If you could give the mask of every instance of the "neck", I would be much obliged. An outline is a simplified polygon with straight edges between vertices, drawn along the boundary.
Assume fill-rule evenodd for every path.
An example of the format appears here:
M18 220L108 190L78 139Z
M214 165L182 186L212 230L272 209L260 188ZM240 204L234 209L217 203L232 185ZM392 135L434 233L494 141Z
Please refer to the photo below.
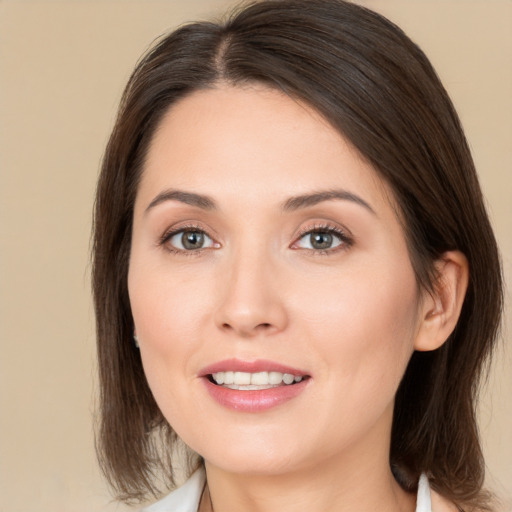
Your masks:
M377 465L370 463L362 465L359 461L353 461L357 464L341 464L335 459L324 461L320 467L311 467L284 474L255 475L251 474L233 474L206 463L207 485L200 512L273 512L279 510L290 512L325 512L329 511L360 512L375 510L382 512L413 512L415 508L415 496L407 493L401 489L393 477L386 458L383 464Z

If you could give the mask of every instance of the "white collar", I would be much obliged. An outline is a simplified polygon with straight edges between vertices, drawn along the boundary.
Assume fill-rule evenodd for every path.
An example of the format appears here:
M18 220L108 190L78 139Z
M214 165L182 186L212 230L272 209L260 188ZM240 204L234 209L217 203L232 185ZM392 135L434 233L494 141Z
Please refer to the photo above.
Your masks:
M202 492L206 481L204 468L201 467L191 475L191 476L184 484L156 503L142 510L141 512L197 512Z
M417 498L416 512L432 512L431 505L431 498L430 487L428 479L424 473L420 477L418 485Z
M205 483L205 473L204 468L200 468L180 487L156 503L142 510L141 512L197 512L201 496ZM425 474L422 474L419 480L417 496L417 501L416 512L432 512L431 507L431 499L429 482Z

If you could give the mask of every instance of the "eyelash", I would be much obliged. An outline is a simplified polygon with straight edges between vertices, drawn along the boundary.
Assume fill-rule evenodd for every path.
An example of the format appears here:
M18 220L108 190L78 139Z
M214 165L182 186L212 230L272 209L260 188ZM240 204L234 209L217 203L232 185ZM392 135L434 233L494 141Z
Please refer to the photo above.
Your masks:
M174 247L168 243L175 235L188 231L201 233L207 236L213 240L213 238L207 233L205 229L199 226L194 224L182 226L170 230L165 232L160 238L158 245L165 248L168 251L172 253L187 256L198 256L205 250L209 248L202 248L194 250L184 250Z
M291 247L299 242L303 238L314 233L326 233L336 236L341 242L339 245L325 250L304 248L303 251L307 251L315 255L329 255L350 248L353 244L353 238L343 230L336 226L329 224L318 224L311 227L305 228L301 230L298 236L291 245ZM213 237L210 236L205 229L195 224L190 224L166 231L159 239L158 245L162 247L174 254L178 254L188 256L195 256L199 255L205 250L209 249L209 247L202 248L194 250L184 250L176 248L168 243L175 235L188 231L201 233L213 240Z
M293 242L292 246L296 244L307 235L315 233L327 233L336 236L341 242L339 245L333 248L329 248L324 250L316 249L301 249L309 252L314 255L325 256L345 250L351 247L354 242L353 238L343 230L337 226L329 224L318 224L301 230L295 242Z

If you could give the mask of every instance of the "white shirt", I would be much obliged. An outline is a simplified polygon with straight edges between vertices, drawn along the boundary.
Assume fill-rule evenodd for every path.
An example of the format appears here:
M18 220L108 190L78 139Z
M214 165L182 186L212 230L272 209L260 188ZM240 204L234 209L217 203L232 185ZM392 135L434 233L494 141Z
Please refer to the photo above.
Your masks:
M205 472L203 468L200 468L180 487L158 502L142 510L141 512L197 512L205 483ZM418 487L416 512L432 512L431 507L431 499L429 481L423 473L420 478Z

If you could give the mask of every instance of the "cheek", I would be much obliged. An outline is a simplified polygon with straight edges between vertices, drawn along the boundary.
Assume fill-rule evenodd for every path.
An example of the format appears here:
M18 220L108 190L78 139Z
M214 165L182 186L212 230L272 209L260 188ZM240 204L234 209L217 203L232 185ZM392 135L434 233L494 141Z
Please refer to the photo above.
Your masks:
M128 284L132 314L140 345L140 350L145 374L157 401L173 402L174 393L178 390L177 383L184 366L190 361L190 357L197 349L198 332L200 328L200 306L197 299L201 296L193 286L185 286L158 267L153 268L138 261L133 261L129 271Z
M373 275L369 272L353 273L325 285L322 292L309 293L298 308L304 312L302 326L307 332L306 338L315 342L307 347L312 359L321 360L315 388L315 402L330 404L330 407L320 408L314 416L314 425L321 425L326 437L330 436L333 446L337 443L346 444L374 425L392 408L396 391L402 378L413 350L413 342L416 330L416 320L418 311L415 279L412 273L405 275L398 273L394 276ZM340 436L339 425L343 425L345 434Z
M135 261L130 268L128 283L131 308L140 340L147 340L146 344L156 351L163 352L170 350L186 349L197 338L196 334L200 329L205 317L205 310L204 305L206 293L207 282L196 275L192 278L186 270L176 269L171 272L170 269L157 264L154 268Z
M404 272L403 268L388 268L385 274L376 269L372 272L372 266L366 266L363 270L351 272L325 282L322 288L309 287L309 294L302 293L302 305L297 305L297 309L303 311L304 326L308 331L308 338L317 340L317 347L322 350L326 368L335 368L345 380L358 380L361 388L377 388L387 381L391 387L397 387L413 350L413 346L418 326L418 294L413 270Z
M154 263L142 257L132 257L128 283L132 312L140 344L140 351L144 372L150 388L159 407L169 422L184 439L192 424L197 423L197 401L191 399L192 395L202 390L202 384L196 377L197 371L204 363L202 359L212 338L211 334L212 316L216 285L209 265L195 265L187 264L170 266L166 259Z

